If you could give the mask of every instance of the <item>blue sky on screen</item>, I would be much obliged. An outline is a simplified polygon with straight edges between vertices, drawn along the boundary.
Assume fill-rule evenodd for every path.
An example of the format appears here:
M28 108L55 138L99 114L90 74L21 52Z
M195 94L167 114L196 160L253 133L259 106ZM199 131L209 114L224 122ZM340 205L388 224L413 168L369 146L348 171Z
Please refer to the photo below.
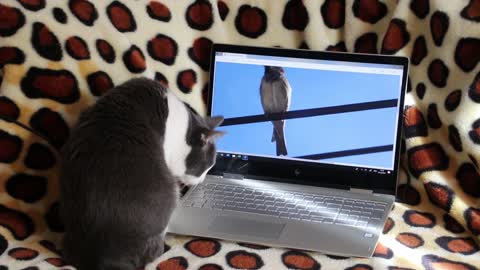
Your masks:
M286 120L285 135L289 157L293 157L360 148L394 144L396 117L396 107L380 109L293 119ZM290 111L390 99L397 99L401 77L397 75L371 74L294 68L284 68L286 76L292 88L292 94ZM226 118L263 114L259 93L260 82L264 72L264 67L259 65L217 62L215 68L213 106L212 115L222 115ZM221 127L227 134L217 141L218 151L243 153L266 156L276 156L275 143L270 142L274 126L269 122L255 123ZM321 160L321 162L354 164L359 166L392 168L392 151L369 154L348 156Z

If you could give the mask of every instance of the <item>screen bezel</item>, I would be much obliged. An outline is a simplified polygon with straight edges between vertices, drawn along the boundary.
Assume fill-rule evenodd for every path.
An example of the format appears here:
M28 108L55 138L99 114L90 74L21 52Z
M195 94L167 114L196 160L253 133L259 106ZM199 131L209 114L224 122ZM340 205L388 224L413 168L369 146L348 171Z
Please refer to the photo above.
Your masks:
M381 174L354 170L354 167L347 167L339 165L317 163L250 156L248 160L226 158L217 156L216 164L209 173L220 175L225 173L232 174L240 174L246 178L282 182L289 182L297 184L346 189L354 188L371 190L376 193L395 195L398 180L403 122L403 111L407 80L409 59L407 57L380 55L307 50L233 45L216 43L212 45L210 60L210 68L207 104L207 113L211 117L212 107L216 53L221 52L299 58L352 62L364 63L401 65L403 69L401 84L401 93L398 101L399 106L394 158L394 167L391 174Z

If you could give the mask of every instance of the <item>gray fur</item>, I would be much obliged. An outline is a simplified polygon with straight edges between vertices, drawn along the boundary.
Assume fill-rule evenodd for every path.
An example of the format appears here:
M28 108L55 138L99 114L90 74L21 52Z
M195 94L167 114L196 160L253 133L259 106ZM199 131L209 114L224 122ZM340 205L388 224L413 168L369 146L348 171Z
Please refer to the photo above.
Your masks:
M82 114L69 139L62 149L61 184L61 214L65 225L64 254L65 260L81 270L139 269L163 253L165 229L178 199L178 185L183 182L183 178L171 173L164 159L163 144L169 110L167 98L168 92L161 84L148 79L138 77L112 89ZM189 123L185 139L191 149L185 160L174 161L186 163L185 177L199 177L214 164L216 151L213 139L221 133L213 130L224 118L202 118L187 106Z

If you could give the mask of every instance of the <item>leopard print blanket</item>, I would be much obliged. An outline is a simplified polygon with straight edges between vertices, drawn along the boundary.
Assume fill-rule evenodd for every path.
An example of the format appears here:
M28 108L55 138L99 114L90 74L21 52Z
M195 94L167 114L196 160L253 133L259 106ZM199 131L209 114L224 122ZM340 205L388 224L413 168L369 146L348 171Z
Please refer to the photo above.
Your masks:
M397 0L249 1L245 0L139 1L115 0L102 1L2 0L0 4L0 114L5 120L0 120L0 269L74 269L61 259L62 225L58 216L58 150L65 141L80 112L113 86L135 76L146 76L161 81L199 112L205 113L204 100L208 82L209 48L213 42L366 53L396 54L410 57L411 64L404 116L404 138L398 198L372 258L347 258L316 253L200 238L168 236L166 254L147 265L146 269L378 269L480 269L480 179L478 163L480 157L480 0ZM37 131L41 138L8 119L12 119Z

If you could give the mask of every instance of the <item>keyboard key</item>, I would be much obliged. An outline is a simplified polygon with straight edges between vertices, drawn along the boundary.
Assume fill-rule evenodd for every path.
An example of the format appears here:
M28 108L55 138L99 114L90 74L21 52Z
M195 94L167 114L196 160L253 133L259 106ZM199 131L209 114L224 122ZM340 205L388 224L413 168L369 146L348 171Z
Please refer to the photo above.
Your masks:
M343 204L343 199L337 198L335 200L334 198L334 203L341 204Z
M301 209L304 210L302 209L307 209L308 207L308 205L304 203L299 203L297 204L300 210Z
M237 202L235 205L235 207L240 208L246 208L246 205L242 202Z
M332 218L326 218L322 221L325 223L326 223L330 224L333 223L334 219Z
M311 218L311 220L314 222L321 223L325 220L322 218Z
M213 204L217 207L222 207L226 205L224 204L226 203L217 201Z
M308 214L301 214L300 217L302 220L310 220L310 218Z
M359 220L359 222L368 222L369 220L369 218L367 217L360 217Z
M258 205L262 205L266 202L264 200L260 199L254 199L254 203Z
M351 214L356 215L360 215L363 213L361 211L357 210L354 210L350 211Z
M234 207L227 207L227 206L223 208L223 210L238 211L251 213L258 214L269 215L273 216L277 216L277 213L276 213L272 211L265 210L253 209L245 209Z
M247 203L246 206L247 209L254 209L258 206L256 204L252 203Z
M365 204L362 202L357 202L359 201L355 202L355 207L361 208L365 207Z
M284 202L277 202L273 205L276 205L274 206L278 208L281 207L285 207L286 205L286 203Z
M335 222L335 224L344 225L351 224L351 222L347 220L338 220L338 218Z
M214 198L210 197L210 200L217 201L224 201L224 197L212 197Z
M209 208L209 209L213 208L214 204L212 201L208 201L203 204L203 208Z
M322 218L326 218L330 216L323 213L310 213L310 216L313 218L320 218L318 217Z
M358 216L353 216L349 215L347 219L348 220L353 221L351 222L356 222L356 221L358 218Z
M365 227L367 224L367 222L363 221L357 221L356 224L357 227Z
M266 191L265 193L264 191L264 196L269 197L273 197L274 193L272 192Z
M192 205L193 205L193 201L183 201L182 204L182 206L189 207Z
M300 210L298 213L302 215L308 215L309 213L309 211L305 210Z
M375 209L372 213L371 218L380 219L383 215L384 212L382 211L375 211Z
M226 201L225 205L228 206L232 206L236 205L236 202L234 201Z
M199 198L203 197L204 194L199 192L194 192L190 194L189 194L188 198Z
M333 214L336 214L338 211L338 209L334 209L327 208L323 209L319 209L318 212Z
M362 215L365 216L371 216L372 214L372 212L370 211L362 211Z
M295 204L289 203L288 203L284 206L286 207L290 209L291 209L295 208Z
M327 206L327 208L334 209L340 209L342 205L340 204L332 203L328 203Z
M375 204L376 203L370 202L365 202L365 205L368 206L369 206L373 207Z
M257 211L258 214L263 214L271 216L278 216L279 214L279 213L275 211L271 211L267 210L264 212L262 213L261 211L263 210L254 210Z
M296 213L299 212L295 209L290 209L289 208L288 213L294 214L292 213Z

